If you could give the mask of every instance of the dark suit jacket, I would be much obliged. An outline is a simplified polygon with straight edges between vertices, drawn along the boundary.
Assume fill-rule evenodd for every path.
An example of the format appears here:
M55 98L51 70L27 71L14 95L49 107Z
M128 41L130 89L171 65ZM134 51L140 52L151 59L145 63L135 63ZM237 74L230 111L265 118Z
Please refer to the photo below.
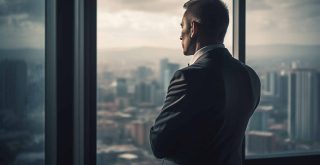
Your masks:
M162 110L150 131L150 141L152 150L156 158L165 158L165 164L224 165L242 165L242 142L244 138L246 126L250 117L259 103L260 93L260 81L256 73L248 66L240 62L232 57L227 49L223 48L217 48L203 55L193 64L176 72L171 80L165 102Z

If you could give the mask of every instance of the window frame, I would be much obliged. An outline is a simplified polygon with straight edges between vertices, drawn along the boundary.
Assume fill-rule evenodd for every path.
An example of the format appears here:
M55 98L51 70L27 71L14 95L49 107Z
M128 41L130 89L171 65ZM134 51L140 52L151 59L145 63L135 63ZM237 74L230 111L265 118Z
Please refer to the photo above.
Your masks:
M96 25L96 0L46 0L45 6L46 10L45 31L45 119L45 165L89 165L96 164L96 73Z
M72 142L74 137L72 132L73 128L73 107L74 105L72 100L73 96L73 66L74 62L73 57L74 52L73 47L73 23L74 19L73 8L69 8L74 5L74 1L65 1L64 3L60 0L46 0L45 41L45 165L68 164L73 164L73 147Z
M96 164L96 124L97 116L96 118L97 62L97 0L46 0L45 41L45 120L45 165L89 165ZM246 62L245 53L246 46L245 42L246 6L246 0L233 0L233 51L234 57L245 63ZM320 153L311 154L309 153L299 153L301 154L270 155L267 157L260 156L252 157L244 157L244 164L253 165L299 163L316 164L313 162L320 162Z

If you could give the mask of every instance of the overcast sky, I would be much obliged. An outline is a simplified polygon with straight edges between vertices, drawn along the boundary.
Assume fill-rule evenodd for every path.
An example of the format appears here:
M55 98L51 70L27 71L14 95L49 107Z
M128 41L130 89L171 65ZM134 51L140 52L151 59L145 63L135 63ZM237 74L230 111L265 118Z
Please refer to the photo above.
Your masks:
M44 48L44 10L45 0L0 0L0 48Z
M145 46L181 49L181 42L179 39L181 30L180 25L183 13L185 11L182 6L188 0L98 0L98 48L102 49L107 48L130 47ZM226 41L230 46L232 37L230 33ZM224 0L229 2L232 0Z
M179 39L180 31L180 23L183 10L182 6L186 0L98 0L98 49L113 48L123 48L147 46L174 48L180 48L181 46ZM320 0L247 0L247 43L250 45L275 44L320 44L320 5ZM0 48L44 48L44 0L0 0ZM228 35L227 43L232 38Z
M247 0L247 43L250 45L277 44L320 44L320 0Z

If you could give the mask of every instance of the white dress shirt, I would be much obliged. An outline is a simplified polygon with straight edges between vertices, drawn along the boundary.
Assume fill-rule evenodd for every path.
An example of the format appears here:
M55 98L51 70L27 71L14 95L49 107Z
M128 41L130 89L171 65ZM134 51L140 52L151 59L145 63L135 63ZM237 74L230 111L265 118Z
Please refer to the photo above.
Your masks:
M208 52L217 48L225 48L224 44L212 44L214 45L210 45L203 47L197 51L195 53L192 57L188 65L192 65L197 59Z

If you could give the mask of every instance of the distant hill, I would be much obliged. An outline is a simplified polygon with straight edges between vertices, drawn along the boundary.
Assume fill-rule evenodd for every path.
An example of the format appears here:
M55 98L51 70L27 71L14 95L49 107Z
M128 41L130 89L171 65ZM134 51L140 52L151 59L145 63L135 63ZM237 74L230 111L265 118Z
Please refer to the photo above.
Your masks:
M0 49L0 60L9 59L15 59L24 60L28 63L44 63L45 55L45 53L43 49L42 50L40 49Z
M275 69L281 65L289 65L293 62L298 62L302 67L306 67L311 68L320 69L320 45L263 45L261 46L248 46L246 50L247 55L246 57L248 65L253 65L256 69L257 67L267 69L265 68Z
M262 45L258 46L246 46L247 59L272 58L277 57L281 58L290 57L288 58L297 57L302 57L309 56L320 55L320 45ZM156 48L150 47L140 47L142 48L123 49L119 49L99 50L99 57L104 57L100 59L116 58L120 56L124 58L125 56L129 59L136 58L138 57L143 59L146 58L154 58L159 59L165 57L177 60L185 59L181 49Z
M172 62L180 64L181 67L186 66L191 57L184 56L181 49L158 48L152 47L137 47L139 48L123 49L116 49L98 50L98 63L108 64L111 67L117 68L121 67L125 67L129 69L135 68L140 65L143 65L153 67L157 69L159 64L160 60L164 58L168 58ZM259 65L265 64L269 64L270 62L277 63L279 62L296 60L305 61L312 63L319 66L320 56L320 45L262 45L260 46L247 46L246 50L248 63L249 62L255 63ZM36 49L0 49L0 60L7 59L22 59L27 61L27 62L44 63L45 54L44 50Z
M152 63L157 62L161 59L166 58L168 58L173 61L188 61L189 57L184 56L182 50L176 49L163 48L145 47L138 47L140 48L124 49L116 49L102 50L98 50L98 59L103 60L101 61L116 60L122 59L120 60L137 61L144 61L148 63Z
M127 70L131 70L141 65L147 66L155 69L156 70L158 69L159 65L161 59L168 58L170 62L177 63L182 67L182 66L186 66L190 59L190 57L186 56L183 55L182 50L174 49L163 48L143 47L139 47L141 48L123 49L100 50L98 50L98 63L103 63L109 65L109 68L127 68Z
M247 59L262 59L275 58L277 57L282 59L285 58L307 58L311 57L318 56L320 57L320 45L262 45L260 46L247 46L246 50L247 54Z

